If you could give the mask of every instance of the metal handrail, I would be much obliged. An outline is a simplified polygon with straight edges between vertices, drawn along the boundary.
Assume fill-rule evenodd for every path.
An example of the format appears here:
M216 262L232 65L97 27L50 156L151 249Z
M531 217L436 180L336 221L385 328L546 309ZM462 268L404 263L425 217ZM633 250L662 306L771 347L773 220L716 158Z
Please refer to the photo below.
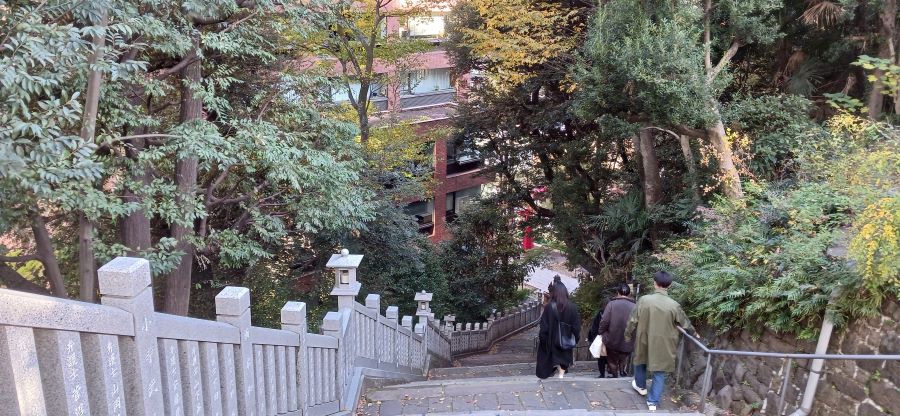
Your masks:
M790 380L792 364L794 359L844 360L871 360L900 361L900 354L873 354L869 355L851 354L822 354L788 353L713 349L709 348L702 342L679 326L678 330L689 340L703 351L707 358L701 393L700 412L704 414L707 397L709 393L712 371L712 357L716 355L726 356L759 357L779 358L786 359L784 374L778 403L777 414L783 414L785 400L787 392L788 381ZM675 384L679 384L684 351L684 341L679 346Z

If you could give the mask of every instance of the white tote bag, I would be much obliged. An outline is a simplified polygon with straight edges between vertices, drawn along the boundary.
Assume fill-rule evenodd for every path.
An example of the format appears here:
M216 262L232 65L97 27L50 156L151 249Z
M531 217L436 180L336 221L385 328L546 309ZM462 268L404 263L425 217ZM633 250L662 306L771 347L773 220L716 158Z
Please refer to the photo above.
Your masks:
M591 345L590 344L589 350L591 354L594 358L598 358L606 356L607 354L605 346L600 335L595 337L595 338Z

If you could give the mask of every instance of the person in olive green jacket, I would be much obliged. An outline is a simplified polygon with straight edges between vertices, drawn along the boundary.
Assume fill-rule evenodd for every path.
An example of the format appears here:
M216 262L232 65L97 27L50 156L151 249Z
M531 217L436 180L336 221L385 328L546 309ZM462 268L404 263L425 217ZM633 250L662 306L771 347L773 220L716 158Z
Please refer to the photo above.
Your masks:
M628 320L625 332L625 341L635 340L635 348L633 358L635 377L631 385L641 396L647 396L648 410L656 410L662 395L666 374L675 371L677 345L680 334L676 326L680 326L690 333L695 332L686 315L679 304L668 296L667 291L673 280L673 276L664 270L654 274L655 293L640 297ZM649 371L652 375L652 383L648 392L646 384Z

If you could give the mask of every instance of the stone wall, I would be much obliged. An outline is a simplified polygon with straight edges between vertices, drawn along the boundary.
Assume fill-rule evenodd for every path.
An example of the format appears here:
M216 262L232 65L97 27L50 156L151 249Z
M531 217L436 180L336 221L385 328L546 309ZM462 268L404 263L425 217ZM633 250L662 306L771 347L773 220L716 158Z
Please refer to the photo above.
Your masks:
M819 385L812 414L819 416L855 416L900 415L900 362L868 361L827 361ZM737 415L761 414L766 415L778 415L778 400L785 368L783 359L740 357L716 357L713 362L714 370L710 401L721 409ZM881 314L871 318L858 320L833 334L828 350L829 354L900 354L900 302L890 301L883 306ZM707 336L703 338L713 340L717 349L812 353L815 349L815 341L800 341L793 337L768 333L755 341L745 330L714 338ZM785 402L786 415L799 407L809 371L810 360L795 360ZM687 348L682 385L696 392L701 390L705 359L697 348Z

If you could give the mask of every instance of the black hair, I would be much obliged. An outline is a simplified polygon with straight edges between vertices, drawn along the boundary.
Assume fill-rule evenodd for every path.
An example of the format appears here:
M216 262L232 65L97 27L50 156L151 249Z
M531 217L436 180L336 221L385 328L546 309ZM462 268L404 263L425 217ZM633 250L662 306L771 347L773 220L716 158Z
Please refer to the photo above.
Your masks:
M620 283L617 287L617 293L622 296L629 296L631 292L630 286L628 284L624 283Z
M674 280L674 276L670 273L666 271L660 271L653 274L654 281L659 287L664 288L668 288Z
M562 282L557 282L552 285L554 290L551 293L551 301L557 303L557 308L564 309L568 302L569 297L567 288Z

